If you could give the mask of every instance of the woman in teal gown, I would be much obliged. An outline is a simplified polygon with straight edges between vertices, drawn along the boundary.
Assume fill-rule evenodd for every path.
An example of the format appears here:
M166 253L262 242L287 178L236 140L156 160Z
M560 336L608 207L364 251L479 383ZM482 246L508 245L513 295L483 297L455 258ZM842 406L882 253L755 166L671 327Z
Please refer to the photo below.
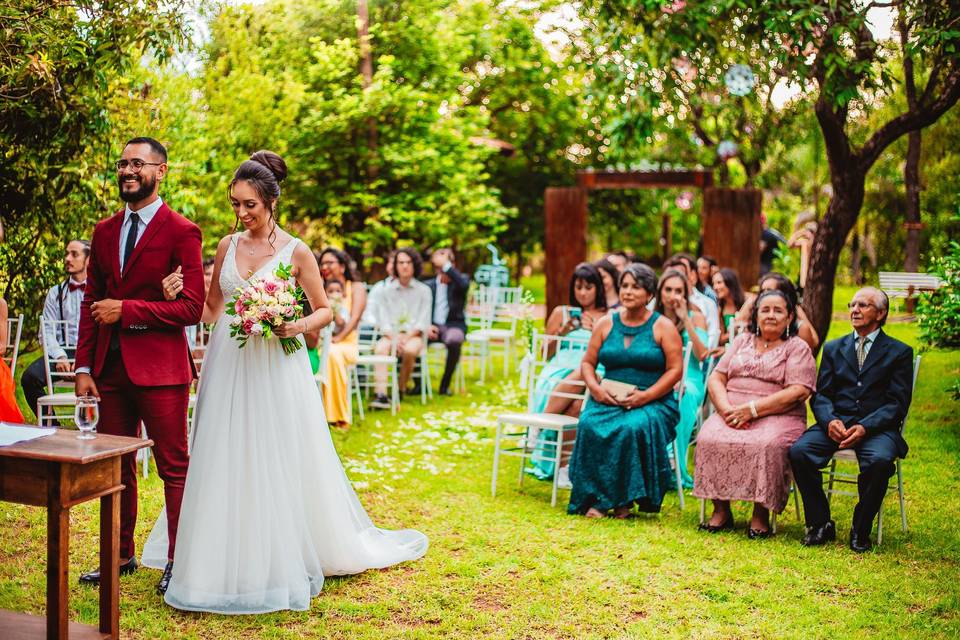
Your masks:
M620 277L620 298L622 310L603 318L595 327L580 371L590 392L590 398L580 415L577 438L570 463L571 494L568 513L600 518L613 508L615 517L626 518L636 503L641 511L658 512L665 492L671 487L673 474L666 447L674 438L679 413L672 389L682 376L682 341L676 326L657 312L648 310L647 305L656 293L657 278L651 268L641 264L630 264ZM621 400L615 399L601 384L596 372L598 364L604 365L607 379L637 386Z
M687 452L697 419L697 415L703 402L706 391L705 372L701 364L709 355L707 327L705 318L701 310L689 304L689 284L684 274L676 269L668 269L662 274L658 284L655 309L675 325L680 332L685 353L687 345L691 345L690 359L683 383L685 391L679 401L679 422L677 426L675 443L679 459L683 486L688 489L693 487L693 478L686 465Z
M578 415L581 403L565 398L550 397L550 393L560 384L572 378L579 378L580 365L594 325L607 311L603 283L598 268L588 263L581 263L575 269L569 284L569 306L562 305L555 308L546 322L545 334L579 339L568 342L564 341L538 375L531 411ZM533 453L535 457L526 471L541 480L549 480L553 478L554 466L553 458L556 452L557 431L545 430L539 433ZM583 386L571 390L577 393Z

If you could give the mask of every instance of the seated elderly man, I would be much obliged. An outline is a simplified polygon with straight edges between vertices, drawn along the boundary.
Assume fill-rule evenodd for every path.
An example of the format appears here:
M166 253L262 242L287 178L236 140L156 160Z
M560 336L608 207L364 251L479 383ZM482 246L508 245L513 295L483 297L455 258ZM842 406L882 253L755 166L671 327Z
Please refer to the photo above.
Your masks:
M888 336L881 328L887 318L889 303L885 293L873 287L858 290L848 307L854 332L825 344L815 393L810 403L817 423L809 428L790 449L789 456L796 483L803 500L807 532L802 541L806 546L821 545L836 538L836 533L819 470L825 467L838 449L854 449L861 470L858 479L859 501L854 510L849 546L856 553L871 549L870 534L874 518L880 509L889 481L895 470L895 458L907 456L908 447L900 432L912 395L913 351L909 346Z
M401 360L398 384L401 393L405 392L416 360L424 347L424 342L431 325L431 290L427 285L417 279L421 274L422 263L419 253L413 248L402 248L397 250L393 262L394 279L387 284L377 304L376 317L379 329L383 336L375 346L375 353L381 355L395 353ZM385 365L375 365L375 401L370 405L381 409L390 407L387 395L387 371Z

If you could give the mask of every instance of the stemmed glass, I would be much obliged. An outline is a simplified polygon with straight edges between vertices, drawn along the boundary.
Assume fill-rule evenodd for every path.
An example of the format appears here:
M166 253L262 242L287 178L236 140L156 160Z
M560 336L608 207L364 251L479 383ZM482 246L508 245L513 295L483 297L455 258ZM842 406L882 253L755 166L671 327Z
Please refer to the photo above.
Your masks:
M78 397L76 400L74 418L81 433L76 439L87 440L96 438L93 432L99 420L98 399L93 396L87 395Z

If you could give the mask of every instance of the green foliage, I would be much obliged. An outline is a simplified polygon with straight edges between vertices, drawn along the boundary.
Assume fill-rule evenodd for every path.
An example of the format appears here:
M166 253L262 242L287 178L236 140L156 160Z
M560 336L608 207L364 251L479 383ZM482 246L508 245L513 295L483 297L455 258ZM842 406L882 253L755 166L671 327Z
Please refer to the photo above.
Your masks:
M167 0L156 4L110 0L94 3L66 0L51 3L43 0L0 0L0 188L6 243L0 255L0 287L13 312L35 317L43 302L45 290L60 278L63 246L70 237L89 237L93 223L111 210L104 189L113 180L111 164L117 154L108 102L118 88L118 78L134 69L144 56L158 64L172 55L185 41L184 15L189 5L187 0Z
M933 260L931 272L940 277L945 284L935 291L922 293L917 308L921 339L929 346L944 348L960 348L960 243L951 241L947 255Z

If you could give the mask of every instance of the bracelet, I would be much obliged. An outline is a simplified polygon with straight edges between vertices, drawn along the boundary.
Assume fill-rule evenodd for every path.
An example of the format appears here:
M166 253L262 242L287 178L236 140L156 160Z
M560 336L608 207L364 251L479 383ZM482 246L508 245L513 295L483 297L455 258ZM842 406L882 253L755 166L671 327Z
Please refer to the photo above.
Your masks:
M756 406L755 401L750 401L749 404L750 411L753 418L758 418L758 412Z

